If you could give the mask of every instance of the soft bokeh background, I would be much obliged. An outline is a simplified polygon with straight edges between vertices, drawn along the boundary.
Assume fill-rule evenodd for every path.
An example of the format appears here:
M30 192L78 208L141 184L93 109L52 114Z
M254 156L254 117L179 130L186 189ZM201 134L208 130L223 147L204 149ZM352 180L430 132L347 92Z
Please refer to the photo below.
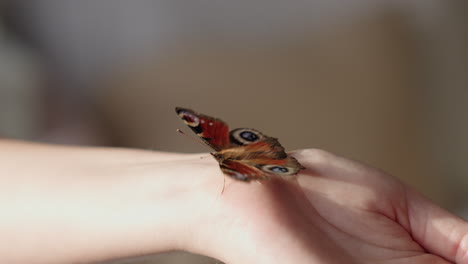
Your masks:
M468 2L435 0L405 1L348 0L284 1L184 1L66 0L4 1L0 2L0 134L14 138L71 144L120 146L169 151L200 152L205 149L175 132L175 128L185 128L173 111L175 106L182 106L222 118L233 127L253 127L279 138L287 149L318 147L377 166L400 178L454 213L468 217L468 13ZM172 253L153 257L121 261L117 263L215 263L215 261L182 253Z

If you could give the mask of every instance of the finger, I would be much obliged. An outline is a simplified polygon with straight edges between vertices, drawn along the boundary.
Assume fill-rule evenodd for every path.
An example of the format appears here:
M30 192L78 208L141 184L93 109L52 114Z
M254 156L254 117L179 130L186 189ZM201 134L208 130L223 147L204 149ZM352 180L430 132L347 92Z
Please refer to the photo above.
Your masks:
M414 191L409 190L407 195L408 211L412 235L414 239L424 247L428 251L434 254L440 255L449 260L459 264L468 264L468 223L434 204Z

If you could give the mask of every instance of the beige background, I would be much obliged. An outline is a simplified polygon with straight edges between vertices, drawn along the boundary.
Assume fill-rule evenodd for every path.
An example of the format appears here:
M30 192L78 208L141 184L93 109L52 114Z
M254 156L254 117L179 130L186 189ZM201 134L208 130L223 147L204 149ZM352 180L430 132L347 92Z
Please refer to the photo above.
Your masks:
M466 203L467 179L448 174L439 152L450 153L450 146L434 144L441 136L431 129L438 124L431 115L439 110L432 99L439 100L426 85L426 78L422 70L424 54L418 53L418 41L408 25L397 14L385 12L365 17L358 21L322 32L266 47L250 43L243 45L212 45L209 41L188 43L166 49L165 55L121 75L108 84L113 87L112 94L104 94L102 106L108 121L120 142L124 145L160 150L191 152L203 152L208 150L175 132L176 128L185 128L173 111L175 106L189 107L206 114L220 117L234 127L252 127L279 138L288 150L303 148L321 148L363 161L395 175L444 206L453 210ZM174 260L174 263L189 263L185 260ZM465 95L462 90L459 96Z
M440 202L449 205L453 202L451 194L456 183L439 174L434 164L434 156L430 149L429 125L425 119L427 114L424 110L431 107L426 95L428 91L418 77L421 65L415 52L415 43L407 27L391 13L364 19L342 27L265 48L260 45L212 46L208 43L186 43L182 46L169 48L162 59L134 68L128 73L117 75L110 84L113 93L102 95L104 111L114 134L123 145L160 150L201 152L208 150L175 132L175 128L185 128L173 111L175 106L189 107L206 114L222 118L233 127L253 127L280 139L288 150L303 148L321 148L363 161L383 169L399 177Z
M468 111L468 73L467 4L463 1L386 1L364 0L342 1L319 0L307 2L255 3L226 2L204 6L198 2L162 1L86 1L38 0L32 1L3 1L15 6L16 33L26 32L21 41L4 34L0 23L0 132L13 137L53 142L110 145L179 152L204 152L208 150L174 131L177 127L187 130L174 112L174 106L189 107L202 113L221 118L232 127L251 127L278 138L288 150L304 148L322 148L378 167L398 177L449 210L468 217L468 167L465 160L468 155L468 123L465 116ZM109 263L216 263L216 261L183 253L171 253ZM0 16L7 17L5 12L0 7ZM31 47L41 51L40 56Z

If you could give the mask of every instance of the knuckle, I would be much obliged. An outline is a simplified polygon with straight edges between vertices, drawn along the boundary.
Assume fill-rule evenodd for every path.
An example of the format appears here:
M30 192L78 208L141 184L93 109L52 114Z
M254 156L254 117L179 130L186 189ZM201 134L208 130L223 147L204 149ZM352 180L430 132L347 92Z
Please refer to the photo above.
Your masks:
M305 149L300 152L301 156L315 162L316 163L320 163L330 161L335 155L325 150L316 148L311 148L309 149Z

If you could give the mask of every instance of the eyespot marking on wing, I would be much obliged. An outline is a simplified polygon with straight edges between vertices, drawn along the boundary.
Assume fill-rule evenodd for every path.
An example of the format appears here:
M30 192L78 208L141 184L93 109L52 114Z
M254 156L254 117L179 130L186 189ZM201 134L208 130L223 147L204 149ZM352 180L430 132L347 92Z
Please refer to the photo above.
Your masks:
M260 167L263 171L280 175L289 175L291 174L291 170L287 167L286 166L274 165L264 165Z
M230 137L231 141L239 145L247 145L260 141L264 136L262 133L256 130L248 128L237 128L239 129L232 130L230 133Z

